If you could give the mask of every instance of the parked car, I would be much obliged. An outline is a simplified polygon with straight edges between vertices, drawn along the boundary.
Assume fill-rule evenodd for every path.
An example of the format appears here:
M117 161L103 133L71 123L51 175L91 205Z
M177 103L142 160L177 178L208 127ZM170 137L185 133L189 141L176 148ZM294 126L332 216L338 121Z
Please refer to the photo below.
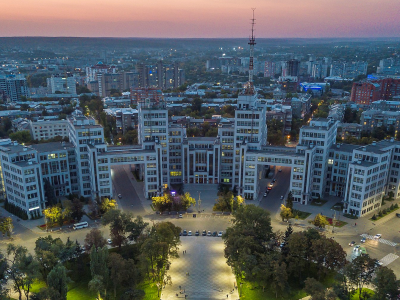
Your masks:
M384 264L379 260L377 260L376 263L377 266L381 266Z
M182 213L181 215L180 213L178 218L183 218Z
M360 246L361 245L356 245L353 250L356 252L359 250Z
M223 233L223 231L219 231L218 236L218 237L222 237Z
M275 183L276 181L275 177L272 181L272 183Z
M380 234L376 234L374 237L374 239L379 239L383 236Z
M366 242L366 238L364 236L361 240L361 243L365 243Z
M272 187L270 185L267 189L268 191L272 190Z
M218 234L217 231L214 231L212 235L213 237L217 237Z
M183 230L183 236L187 236L187 230Z
M267 193L266 191L263 195L263 197L267 197Z
M396 217L399 217L400 219L400 213L396 213Z
M355 241L351 241L349 244L349 246L354 246L355 245Z
M118 194L118 198L121 199L122 197L122 195L120 194Z
M281 196L280 199L283 200L284 198L284 196Z
M107 242L110 246L112 244L112 240L111 239L107 239Z
M207 236L212 236L212 235L211 231L208 231L207 234Z
M202 236L206 236L207 234L206 230L203 230L202 232Z
M195 236L199 236L199 230L196 230L195 235Z
M192 231L188 231L188 236L192 236Z

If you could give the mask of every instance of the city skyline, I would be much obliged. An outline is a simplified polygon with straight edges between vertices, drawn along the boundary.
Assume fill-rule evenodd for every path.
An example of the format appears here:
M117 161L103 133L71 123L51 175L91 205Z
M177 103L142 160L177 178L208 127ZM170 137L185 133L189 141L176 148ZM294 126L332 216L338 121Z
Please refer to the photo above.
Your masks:
M237 38L249 35L250 20L248 16L252 6L256 8L256 38L284 38L359 37L393 37L400 36L398 31L400 20L395 17L400 8L400 4L390 0L374 1L327 1L307 0L303 1L285 0L279 2L255 0L250 3L246 3L236 0L228 0L215 3L211 0L186 2L179 0L172 0L167 3L157 0L141 3L119 0L110 3L88 0L83 3L75 0L61 1L55 5L51 0L27 1L2 3L3 8L0 14L0 36L68 36L91 37L140 37L163 38Z

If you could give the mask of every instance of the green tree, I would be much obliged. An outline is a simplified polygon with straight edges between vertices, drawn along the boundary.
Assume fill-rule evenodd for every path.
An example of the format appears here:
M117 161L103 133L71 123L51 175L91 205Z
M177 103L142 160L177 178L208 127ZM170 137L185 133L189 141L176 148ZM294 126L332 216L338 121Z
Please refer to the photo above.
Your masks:
M388 299L396 299L399 293L400 283L397 279L396 276L392 270L386 267L379 267L375 274L376 275L372 282L375 287L375 295L371 298L375 300Z
M286 202L286 207L290 209L293 213L293 201L294 199L291 191L289 191Z
M72 202L71 208L71 212L70 216L79 223L84 214L83 209L83 204L78 198L74 198Z
M102 233L99 229L95 228L93 228L86 236L84 242L86 251L90 253L93 246L95 249L104 247L107 243L105 238L104 238Z
M117 287L133 287L137 281L138 277L138 272L135 263L132 259L124 259L120 254L116 253L110 253L108 260L108 266L110 270L110 278L112 278L112 282L114 291L114 298L116 298L117 292Z
M9 237L11 237L14 226L13 225L12 219L9 217L4 217L0 219L0 232L4 235L2 236L6 235Z
M172 198L170 194L168 193L164 193L164 195L155 197L152 197L152 201L153 205L158 211L163 212L167 210L170 210L172 206Z
M52 227L56 224L62 224L63 222L63 216L61 207L57 206L53 206L43 210L43 214L44 214L50 227Z
M68 285L67 287L68 282L68 278L66 272L66 268L60 264L58 264L51 270L47 277L47 286L57 292L57 298L55 299L65 300L67 299ZM52 300L54 299L52 296Z
M97 294L96 299L98 300L102 300L102 296L103 297L107 295L106 290L107 292L107 289L104 283L103 277L98 275L96 275L91 279L93 280L89 281L88 286L89 290Z
M22 130L24 131L20 131L13 133L12 132L9 136L11 140L16 141L19 143L24 144L31 142L32 139L31 136L30 132L27 130Z
M317 214L314 219L313 222L313 224L317 227L321 228L325 228L326 225L329 225L329 223L326 218L326 217L320 214Z
M89 288L93 291L97 292L98 296L107 295L107 288L109 277L109 271L107 263L108 261L108 251L107 247L99 248L92 247L90 254L90 267L92 279L89 283Z
M139 215L132 221L128 223L126 227L126 231L128 234L128 238L136 242L142 234L149 224L148 223L143 221L143 217Z
M311 295L311 299L314 300L326 300L326 290L325 288L320 282L313 278L307 278L305 281L305 287L304 289L307 294Z
M27 248L20 246L16 246L12 244L8 244L7 249L7 254L8 272L10 277L13 282L13 287L14 291L18 292L19 300L22 300L22 294L24 294L26 299L29 300L30 292L34 280L38 278L38 264L31 254L29 254Z
M293 229L290 223L289 223L285 232L284 238L281 247L281 252L284 257L286 257L289 253L288 242L290 237L293 232Z
M377 267L375 259L370 258L368 254L364 254L366 255L361 255L352 260L352 262L347 265L344 270L344 274L351 285L355 286L358 290L360 299L365 299L365 295L362 294L363 287L372 283L372 279Z
M118 246L120 250L123 243L124 244L127 240L126 234L128 225L132 222L133 216L130 212L121 212L120 210L112 209L103 215L102 222L103 225L110 225L110 234L113 246Z
M279 295L280 295L284 293L288 286L288 276L286 270L286 266L285 262L279 263L280 262L275 262L273 266L273 273L271 285L272 289L275 291L276 297L277 298L279 293Z

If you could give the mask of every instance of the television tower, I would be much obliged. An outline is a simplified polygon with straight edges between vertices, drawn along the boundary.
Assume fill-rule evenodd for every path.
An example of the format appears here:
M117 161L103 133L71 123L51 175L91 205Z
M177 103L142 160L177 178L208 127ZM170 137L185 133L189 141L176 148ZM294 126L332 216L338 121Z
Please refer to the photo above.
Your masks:
M249 80L248 84L249 92L254 92L253 89L254 89L253 85L254 65L254 45L256 44L255 40L254 31L255 20L254 15L255 8L252 8L253 12L253 18L250 20L252 21L251 36L250 36L248 44L250 45L250 51L249 70Z

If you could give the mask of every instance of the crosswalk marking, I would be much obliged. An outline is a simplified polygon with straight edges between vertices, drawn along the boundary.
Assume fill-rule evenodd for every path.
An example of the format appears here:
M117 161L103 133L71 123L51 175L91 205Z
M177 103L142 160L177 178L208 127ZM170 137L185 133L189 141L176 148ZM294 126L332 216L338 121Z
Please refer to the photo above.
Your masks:
M390 246L394 246L393 247L397 246L397 243L391 242L391 241L380 238L381 239L374 239L374 236L366 234L361 234L361 237L365 237L367 239L376 240L381 243L386 244Z
M399 258L399 256L395 254L390 253L390 254L387 255L380 260L381 263L382 261L382 266L386 266L393 262L394 261L398 258Z

